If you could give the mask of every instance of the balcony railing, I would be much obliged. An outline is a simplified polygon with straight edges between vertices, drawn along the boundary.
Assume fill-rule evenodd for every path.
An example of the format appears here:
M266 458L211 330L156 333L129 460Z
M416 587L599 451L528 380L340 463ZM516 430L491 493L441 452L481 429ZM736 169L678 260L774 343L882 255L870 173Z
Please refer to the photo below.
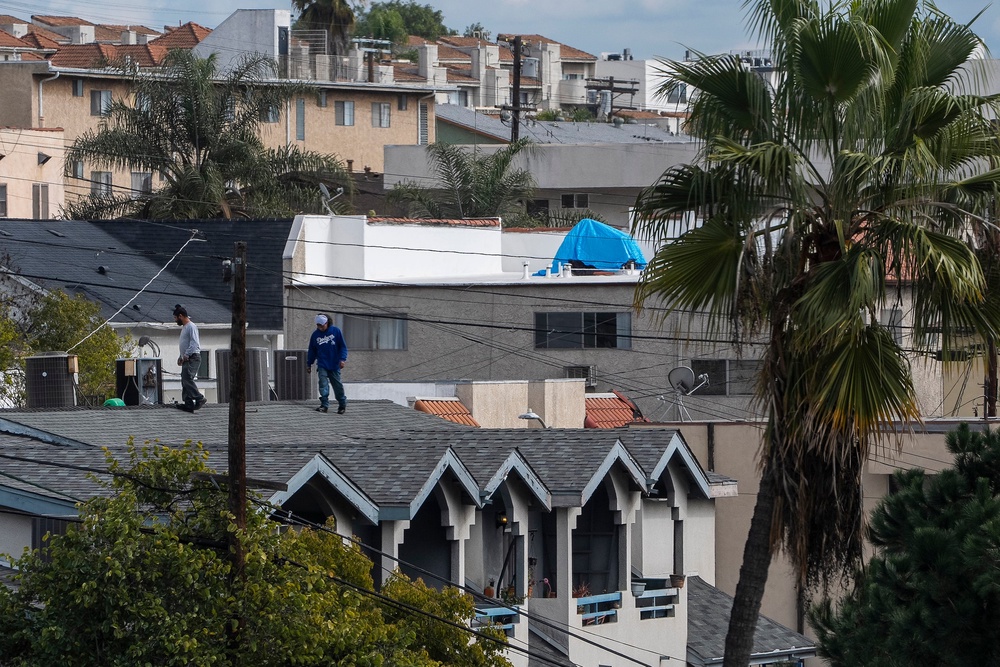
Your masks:
M499 627L509 636L513 635L514 624L518 622L520 617L519 607L515 605L511 605L511 607L477 607L475 610L474 627L478 627L486 625L493 625Z
M640 620L671 617L675 616L675 605L679 592L677 588L663 588L665 589L646 590L636 598L636 606L640 612Z
M615 592L576 598L577 612L582 618L583 625L600 624L618 621L618 612L621 606L622 592Z

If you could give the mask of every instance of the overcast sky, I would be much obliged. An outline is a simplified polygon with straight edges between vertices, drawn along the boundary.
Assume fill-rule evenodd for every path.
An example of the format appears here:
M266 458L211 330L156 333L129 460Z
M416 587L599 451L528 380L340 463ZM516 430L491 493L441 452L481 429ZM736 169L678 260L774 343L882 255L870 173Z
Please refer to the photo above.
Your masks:
M756 45L747 37L740 0L516 0L417 0L422 4L429 4L443 12L445 25L461 32L469 25L479 22L494 35L505 32L540 34L598 56L604 52L619 52L628 47L636 59L658 57L681 58L686 48L711 53L750 49ZM144 0L140 2L121 0L20 0L16 2L0 0L0 13L11 14L27 20L34 14L76 15L96 23L139 23L161 30L165 24L176 25L190 20L213 28L238 8L289 8L269 0ZM1000 5L994 4L975 24L976 32L984 38L994 57L1000 57ZM968 21L987 4L982 0L939 0L939 7L957 20Z

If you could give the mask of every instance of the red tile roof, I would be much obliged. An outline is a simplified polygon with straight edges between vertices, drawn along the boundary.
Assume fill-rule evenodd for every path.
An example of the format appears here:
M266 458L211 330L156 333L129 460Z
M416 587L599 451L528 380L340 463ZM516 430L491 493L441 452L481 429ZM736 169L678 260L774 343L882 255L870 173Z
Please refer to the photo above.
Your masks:
M103 67L115 60L117 54L114 46L105 44L92 43L88 44L67 45L60 47L59 51L48 59L53 66L60 67L86 69Z
M32 48L31 45L27 44L20 39L5 31L0 30L0 47L17 48Z
M146 35L149 37L156 37L162 33L141 25L126 25L98 24L95 28L95 41L104 41L117 43L121 41L122 33L129 31L135 32L138 35Z
M478 427L481 425L473 418L471 413L459 399L439 398L416 400L413 407L419 411L434 415L455 423Z
M67 16L40 15L32 15L32 21L41 23L50 26L93 26L96 25L79 17Z
M585 397L585 404L586 414L584 424L584 428L615 428L636 422L648 422L632 401L619 392L615 391L610 394L589 395Z
M426 80L419 75L417 66L410 63L392 62L394 80L398 82L425 82Z
M34 30L29 32L25 37L21 38L23 42L35 48L44 49L56 49L60 48L60 44L56 41L42 34L49 31Z
M56 67L88 69L101 68L127 58L139 67L158 67L167 55L168 49L155 41L147 44L123 45L100 43L61 46L48 60Z
M406 224L452 226L487 227L500 227L500 218L438 219L406 218L396 217L372 217L367 219L368 224Z
M560 45L560 55L563 60L577 60L596 61L598 57L578 49L540 35L535 34L533 35L521 35L522 42L530 42L538 44L556 44Z
M155 39L156 43L170 49L191 49L199 43L212 32L212 30L193 22L189 22L183 25L173 28L169 28L164 35Z
M0 14L0 25L22 24L26 25L30 24L30 21L26 21L10 15L4 15Z
M29 37L33 35L57 47L62 44L69 44L69 39L59 34L41 27L32 24L28 26ZM48 45L41 48L55 48Z

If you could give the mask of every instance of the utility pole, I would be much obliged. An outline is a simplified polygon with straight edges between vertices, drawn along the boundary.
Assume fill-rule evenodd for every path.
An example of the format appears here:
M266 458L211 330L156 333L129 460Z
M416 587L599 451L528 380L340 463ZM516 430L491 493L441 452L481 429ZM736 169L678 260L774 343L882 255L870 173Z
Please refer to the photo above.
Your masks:
M247 245L245 241L235 242L235 253L233 263L232 319L230 353L231 357L228 444L229 510L233 514L237 533L229 532L229 543L231 563L230 584L233 591L243 586L245 578L245 556L239 537L245 533L247 526L246 435L246 304L246 267ZM238 613L229 629L229 648L234 658L239 652L246 620ZM234 597L239 598L240 594L235 592Z
M520 99L521 69L522 65L521 61L522 39L520 35L516 35L513 40L513 56L514 60L513 71L514 76L512 102L513 110L511 122L511 142L513 143L519 140L519 124L521 108Z

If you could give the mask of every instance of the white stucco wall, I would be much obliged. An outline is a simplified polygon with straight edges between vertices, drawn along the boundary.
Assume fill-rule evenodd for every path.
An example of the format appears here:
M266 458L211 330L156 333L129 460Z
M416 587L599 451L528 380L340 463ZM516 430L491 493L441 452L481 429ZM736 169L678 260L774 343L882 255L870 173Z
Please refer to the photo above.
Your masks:
M274 59L278 59L278 27L290 28L290 11L277 9L238 9L220 24L193 49L194 54L204 58L215 52L221 72L229 69L246 53L259 53Z

